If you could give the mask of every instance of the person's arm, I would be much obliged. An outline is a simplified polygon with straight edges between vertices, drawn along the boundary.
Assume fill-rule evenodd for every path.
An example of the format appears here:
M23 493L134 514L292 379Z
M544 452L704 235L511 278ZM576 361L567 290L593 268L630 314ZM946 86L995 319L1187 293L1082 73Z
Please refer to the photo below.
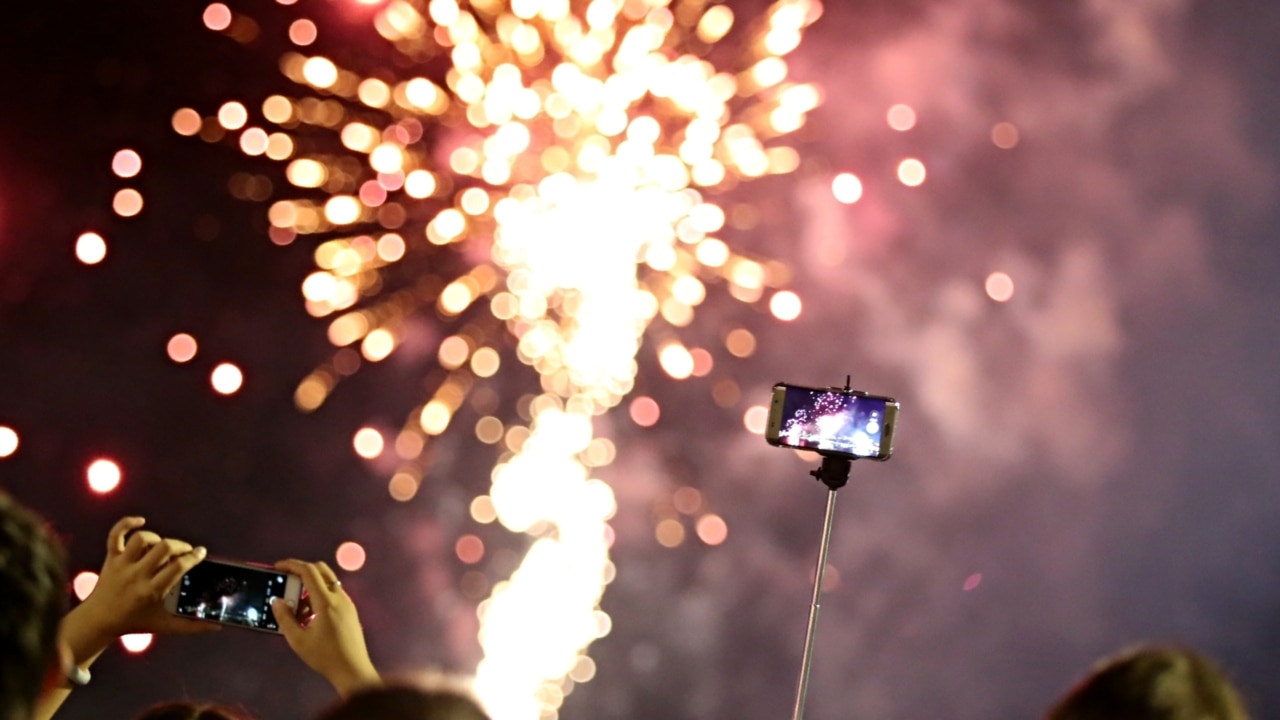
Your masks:
M64 618L59 632L68 673L75 667L84 672L116 638L126 633L190 634L220 629L216 625L180 618L164 610L163 598L187 571L204 559L206 552L203 547L194 548L184 541L163 538L152 532L139 530L145 522L141 517L126 517L115 524L108 535L106 559L93 592ZM65 682L46 690L38 700L34 720L48 720L60 707L73 688Z
M324 562L310 563L297 560L285 560L276 564L276 568L299 576L308 594L314 616L304 628L297 618L296 611L279 598L273 599L271 609L290 647L307 665L329 681L342 697L358 689L381 684L381 679L369 656L355 604L343 589L334 572Z

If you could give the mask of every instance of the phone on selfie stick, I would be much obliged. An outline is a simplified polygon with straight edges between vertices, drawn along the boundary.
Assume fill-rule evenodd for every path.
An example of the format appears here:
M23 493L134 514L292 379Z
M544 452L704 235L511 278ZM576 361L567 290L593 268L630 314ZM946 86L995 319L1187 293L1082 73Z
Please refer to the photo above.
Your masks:
M774 386L766 430L766 440L770 445L805 450L852 459L888 460L892 454L894 434L900 405L894 398L872 395L858 390L831 388L815 388L779 383Z
M792 720L803 720L814 647L817 621L833 526L836 492L848 482L851 463L859 459L883 461L891 458L900 405L894 398L874 395L851 388L849 376L843 388L816 388L780 383L774 384L765 434L766 441L773 446L813 451L822 456L821 467L808 473L829 488L811 603Z
M302 602L302 583L299 577L266 565L211 558L207 558L187 572L164 599L165 609L179 616L278 634L280 629L270 607L271 600L278 597L297 612Z

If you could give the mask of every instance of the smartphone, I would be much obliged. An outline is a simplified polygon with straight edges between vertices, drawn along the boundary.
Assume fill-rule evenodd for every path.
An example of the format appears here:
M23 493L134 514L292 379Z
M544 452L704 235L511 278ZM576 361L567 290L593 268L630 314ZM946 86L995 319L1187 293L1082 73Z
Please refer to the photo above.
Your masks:
M813 451L855 459L888 460L892 453L894 433L900 406L894 398L870 395L861 391L830 388L811 388L779 383L774 386L765 438L770 445Z
M280 597L296 611L299 607L302 593L302 583L299 577L264 565L207 558L187 572L165 598L165 609L179 616L276 633L281 632L270 608L271 599Z

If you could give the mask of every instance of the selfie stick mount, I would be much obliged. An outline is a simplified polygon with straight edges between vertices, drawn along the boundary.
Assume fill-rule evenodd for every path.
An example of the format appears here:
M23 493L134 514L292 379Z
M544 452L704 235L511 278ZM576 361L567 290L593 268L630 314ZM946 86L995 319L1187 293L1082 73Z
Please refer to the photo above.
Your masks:
M795 705L793 711L792 720L802 720L808 685L820 602L834 520L834 511L837 491L848 483L852 460L847 457L823 454L821 467L808 473L828 488L828 494L824 524L815 577L814 586ZM847 376L844 391L849 393L851 378Z

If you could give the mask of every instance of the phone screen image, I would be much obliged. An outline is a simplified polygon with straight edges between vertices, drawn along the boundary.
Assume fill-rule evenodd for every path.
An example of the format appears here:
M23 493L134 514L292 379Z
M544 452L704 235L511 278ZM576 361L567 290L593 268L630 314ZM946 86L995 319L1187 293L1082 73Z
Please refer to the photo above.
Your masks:
M882 447L887 425L891 422L890 413L896 412L896 403L887 398L849 394L835 391L785 386L777 428L777 444L795 448L837 453L862 458L885 458L891 451L891 446Z
M183 616L275 632L279 631L278 625L269 607L272 597L285 597L288 575L275 570L207 560L193 567L180 581L175 613Z

